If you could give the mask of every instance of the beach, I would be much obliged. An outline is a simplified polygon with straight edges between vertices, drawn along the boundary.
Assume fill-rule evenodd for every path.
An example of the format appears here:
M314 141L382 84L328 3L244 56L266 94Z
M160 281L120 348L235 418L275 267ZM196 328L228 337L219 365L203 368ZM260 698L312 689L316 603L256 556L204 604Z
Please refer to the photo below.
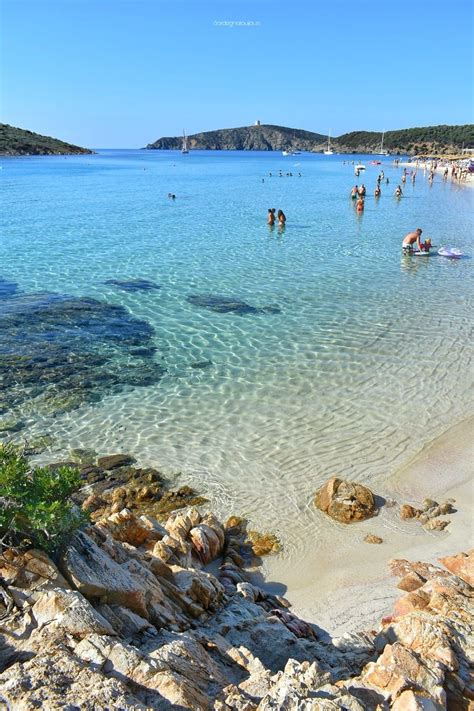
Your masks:
M85 157L9 159L2 169L8 194L5 237L0 244L0 260L4 264L3 339L16 358L3 360L6 410L0 416L2 438L28 442L46 436L50 442L37 459L42 462L65 460L73 448L90 448L98 454L129 453L143 466L157 467L175 485L191 485L224 522L230 514L247 517L253 529L278 536L282 552L265 560L265 580L293 603L302 616L329 630L354 629L382 615L395 594L386 569L390 557L457 552L469 544L454 537L465 510L455 513L446 532L428 534L417 522L400 522L397 507L384 505L376 518L347 527L333 522L314 508L314 492L333 475L365 484L378 496L401 502L450 495L440 486L398 491L397 474L451 427L473 415L461 372L470 373L473 288L469 279L472 260L421 259L401 254L402 235L417 226L471 254L472 214L469 192L436 179L431 190L424 180L406 186L402 201L392 197L402 171L387 160L381 164L390 183L377 201L371 196L381 165L371 166L370 156L360 157L368 167L363 177L368 191L364 215L357 215L349 195L355 172L340 156L301 155L294 158L256 152L196 152L186 158L172 151L114 151ZM281 205L288 217L285 231L267 227L266 210ZM367 532L382 536L381 546L364 543ZM58 206L52 222L49 207L53 199ZM19 304L13 320L8 304Z
M371 625L375 627L383 616L388 614L400 593L394 586L388 563L393 559L406 559L411 562L424 561L437 564L439 558L461 550L469 551L474 545L473 501L474 489L474 418L469 418L454 426L426 446L387 480L383 489L383 495L386 501L378 516L364 522L347 525L334 524L330 534L315 542L311 552L289 571L283 560L275 562L267 561L265 566L269 589L276 589L270 581L284 582L287 587L285 594L292 603L295 613L333 635L354 632ZM406 502L419 507L427 497L440 502L453 499L456 513L445 517L450 520L449 526L442 532L425 531L417 520L403 521L399 514L399 506ZM368 532L383 538L381 545L372 545L363 541Z

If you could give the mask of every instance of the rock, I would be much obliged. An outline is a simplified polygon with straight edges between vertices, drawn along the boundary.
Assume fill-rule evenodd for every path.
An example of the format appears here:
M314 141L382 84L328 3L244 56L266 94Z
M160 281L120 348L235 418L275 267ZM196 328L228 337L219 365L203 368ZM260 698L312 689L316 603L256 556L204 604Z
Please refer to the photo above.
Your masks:
M423 501L422 508L423 512L426 512L433 508L437 507L439 504L435 501L431 499L428 498Z
M66 591L56 588L44 592L32 608L32 613L39 628L54 622L54 623L63 630L76 637L82 638L89 634L94 633L101 635L115 635L116 633L107 620L95 610L92 606L79 592L71 590Z
M136 460L132 456L125 454L117 454L113 455L110 455L99 458L97 462L98 467L107 471L115 469L119 467L132 465Z
M115 540L128 543L133 546L140 546L147 541L154 541L161 540L163 534L156 530L154 530L149 525L127 509L124 509L119 512L111 515L100 522L99 526L109 532Z
M414 571L410 571L401 579L397 586L398 588L407 592L411 592L417 589L426 583L426 579Z
M0 557L0 576L7 584L27 590L35 590L40 588L44 589L52 587L70 588L68 581L62 576L57 567L44 551L35 549L31 549L23 553L17 551L13 549L6 549Z
M117 279L110 279L105 281L104 283L109 285L113 285L118 287L123 290L131 292L142 291L148 291L161 289L159 285L151 281L145 279L137 278L134 279L123 280Z
M371 544L380 544L384 541L383 540L382 538L373 534L368 534L364 537L364 541Z
M432 519L424 523L423 527L427 530L434 530L441 531L445 529L449 525L450 521L438 519Z
M204 295L189 295L186 300L193 305L208 309L221 314L230 313L234 313L238 315L261 314L277 314L281 313L281 309L277 306L272 306L258 307L252 306L241 300L228 297L210 294Z
M420 510L416 509L409 504L403 504L400 509L400 517L404 520L408 520L416 517L420 513Z
M257 557L259 557L273 553L278 553L281 549L281 545L279 540L275 534L269 533L260 533L256 531L248 531L247 534L250 541L253 553Z
M316 494L314 502L317 508L328 514L329 516L342 523L349 523L366 519L374 516L377 512L373 495L369 489L361 484L344 481L334 476L320 488Z
M438 559L450 572L459 577L470 585L474 587L474 549L467 554L461 553L455 556L450 556Z
M145 618L148 617L143 586L125 569L114 561L96 545L92 539L83 532L75 533L70 543L61 557L61 569L64 574L84 596L90 599L97 599L107 603L122 605L135 612Z
M405 690L397 697L391 707L392 711L444 711L445 706L429 698L426 694L420 693L410 690Z

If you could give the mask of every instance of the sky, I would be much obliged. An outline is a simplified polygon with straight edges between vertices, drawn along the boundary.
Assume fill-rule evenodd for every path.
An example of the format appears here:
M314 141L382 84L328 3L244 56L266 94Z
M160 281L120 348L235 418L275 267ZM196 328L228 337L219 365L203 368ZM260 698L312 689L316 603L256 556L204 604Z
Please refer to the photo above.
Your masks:
M384 130L441 124L473 123L473 0L236 0L0 0L1 66L1 121L88 147L141 147L163 136L248 125L257 121L337 135L354 130Z

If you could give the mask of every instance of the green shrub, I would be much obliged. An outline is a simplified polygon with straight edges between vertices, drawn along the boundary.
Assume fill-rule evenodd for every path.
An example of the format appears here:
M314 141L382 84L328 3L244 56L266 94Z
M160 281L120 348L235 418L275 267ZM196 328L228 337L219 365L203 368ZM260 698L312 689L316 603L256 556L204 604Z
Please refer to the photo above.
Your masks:
M51 553L56 552L79 527L87 522L87 517L71 500L71 494L81 486L81 480L78 470L68 467L62 467L53 471L45 467L31 467L26 458L15 446L8 445L0 445L0 535L2 547L8 545L37 546Z

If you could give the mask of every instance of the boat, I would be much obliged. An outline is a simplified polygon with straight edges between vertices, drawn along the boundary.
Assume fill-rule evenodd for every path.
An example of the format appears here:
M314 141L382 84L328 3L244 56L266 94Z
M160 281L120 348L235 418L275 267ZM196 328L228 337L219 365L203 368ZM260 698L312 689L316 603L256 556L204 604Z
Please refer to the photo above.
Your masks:
M333 152L330 145L330 131L328 134L328 141L327 148L324 152L324 155L333 155Z
M300 155L301 153L300 151L284 150L282 152L283 157L284 156L289 156Z
M359 171L364 170L366 169L365 165L361 164L357 164L355 167L355 171Z
M183 130L183 139L181 153L184 154L188 154L189 152L189 150L187 146L187 138L184 129Z
M389 154L387 150L384 150L383 146L384 142L384 137L385 131L382 132L382 137L379 151L375 154L377 155L388 156Z

